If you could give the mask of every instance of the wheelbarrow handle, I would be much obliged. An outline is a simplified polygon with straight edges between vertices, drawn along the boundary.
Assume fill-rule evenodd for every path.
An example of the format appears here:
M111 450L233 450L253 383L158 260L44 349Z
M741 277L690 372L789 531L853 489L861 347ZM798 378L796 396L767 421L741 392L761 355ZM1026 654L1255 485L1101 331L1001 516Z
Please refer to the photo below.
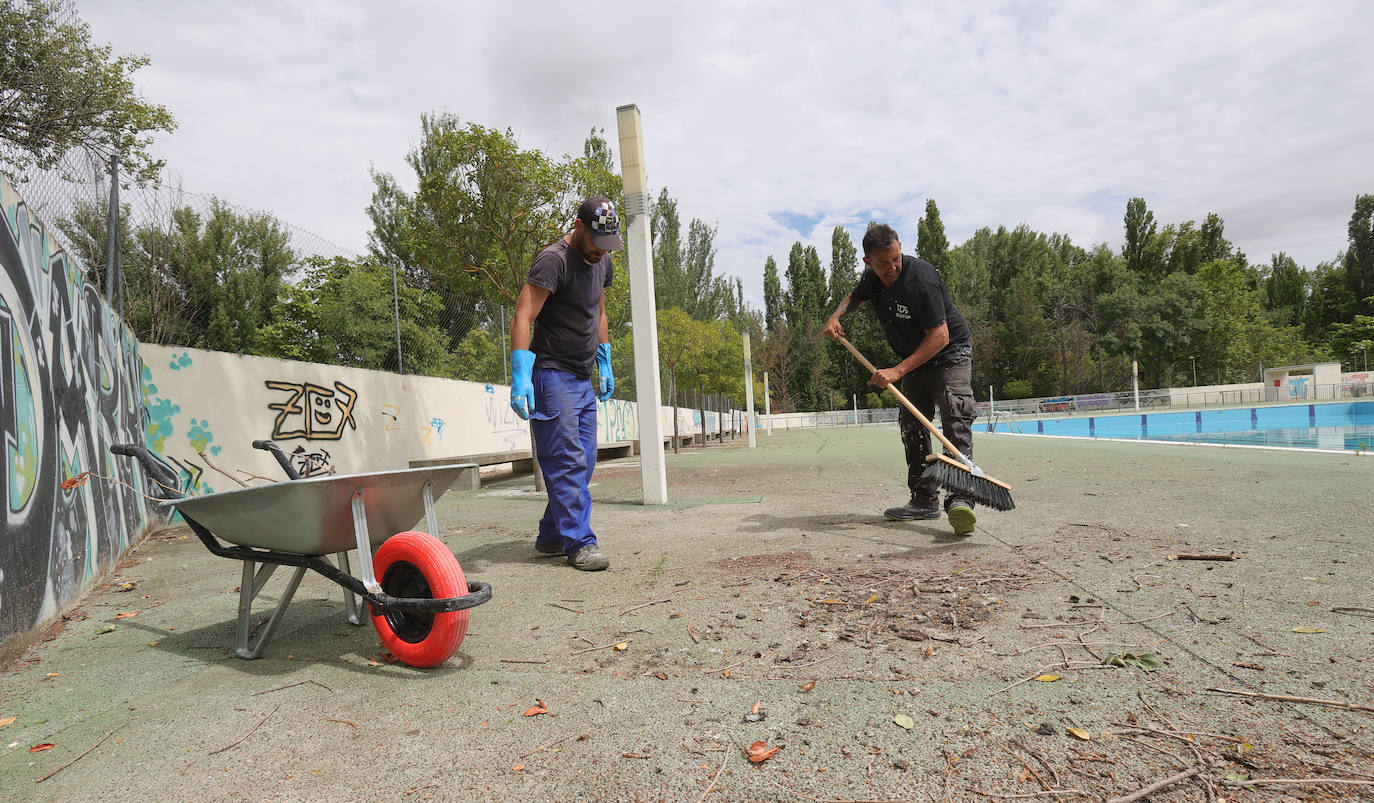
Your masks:
M178 473L152 455L148 448L135 444L112 444L109 451L116 456L135 457L153 484L153 493L158 499L171 500L180 498L184 495L179 490L180 485Z
M288 458L280 447L271 440L255 440L251 443L253 448L267 451L271 453L290 480L298 480L302 478L300 474L290 462Z

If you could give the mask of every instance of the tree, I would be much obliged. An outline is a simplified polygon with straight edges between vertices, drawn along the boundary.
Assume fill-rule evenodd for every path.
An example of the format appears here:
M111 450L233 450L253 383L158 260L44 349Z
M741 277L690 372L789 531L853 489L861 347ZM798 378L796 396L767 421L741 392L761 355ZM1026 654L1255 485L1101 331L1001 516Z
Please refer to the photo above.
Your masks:
M918 222L918 240L916 250L917 256L933 265L943 275L949 264L949 245L936 203L934 199L927 199L925 214Z
M665 187L652 205L650 220L653 256L655 293L655 305L659 310L674 307L684 308L687 295L683 268L680 221L678 215L676 201Z
M713 320L725 314L728 308L731 289L726 279L714 276L714 267L716 252L714 245L716 227L710 226L698 219L693 219L689 225L687 246L683 261L683 283L686 289L684 309L696 319L706 321Z
M1125 241L1123 249L1127 269L1136 275L1148 279L1157 278L1163 269L1160 248L1157 238L1157 229L1153 213L1149 211L1143 198L1135 197L1128 202L1125 217Z
M785 309L781 284L775 259L770 255L765 262L763 280L764 304L764 320L766 328L771 332L777 323L785 317Z
M1348 227L1349 244L1343 262L1347 285L1354 299L1355 311L1362 314L1374 314L1374 194L1358 195Z
M843 299L852 291L858 280L858 261L857 250L847 230L840 226L835 226L832 232L832 251L828 281L827 299L823 310L827 316L835 310Z
M92 43L88 26L78 20L66 21L58 3L48 0L7 0L0 9L0 121L0 141L9 146L0 150L0 168L13 179L29 167L53 168L74 148L83 148L105 160L118 154L124 173L139 183L154 183L163 163L150 156L151 132L175 130L175 120L165 107L144 102L136 91L132 74L149 63L146 56L112 56L111 48Z
M1294 260L1284 252L1278 252L1271 257L1271 265L1264 280L1264 307L1273 314L1275 322L1281 324L1295 323L1302 320L1306 291L1303 273Z
M371 257L326 259L308 258L300 282L285 287L272 313L272 322L261 328L258 354L312 362L378 370L396 367L396 318L393 311L391 271ZM460 344L454 354L445 332L435 324L440 307L438 294L400 285L398 298L401 346L407 372L484 381L502 381L502 356L499 344L483 349L492 339L479 328L469 334L479 336Z
M217 199L211 199L209 211L204 214L185 204L155 211L150 221L129 229L127 215L121 216L122 266L126 283L125 312L127 322L141 341L251 354L259 353L258 331L271 322L285 278L298 267L298 259L289 246L289 236L277 220L266 214L240 213ZM71 217L58 220L57 227L69 236L82 259L103 267L107 220L104 203L78 203Z

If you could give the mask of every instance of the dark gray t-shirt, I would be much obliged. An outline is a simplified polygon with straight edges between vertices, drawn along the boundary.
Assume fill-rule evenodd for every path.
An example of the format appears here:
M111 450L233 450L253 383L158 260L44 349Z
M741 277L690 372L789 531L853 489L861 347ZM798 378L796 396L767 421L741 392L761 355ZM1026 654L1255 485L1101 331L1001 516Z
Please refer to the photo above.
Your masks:
M605 287L611 286L613 278L613 268L609 252L595 265L588 264L573 250L564 237L542 250L533 262L526 282L550 291L550 295L534 322L531 349L536 354L535 367L559 369L583 378L590 378L598 341L601 302Z
M885 287L873 269L866 267L850 298L853 303L871 301L890 345L900 361L915 352L928 330L944 323L948 326L949 343L927 363L937 364L962 352L967 352L971 341L969 328L951 298L937 270L929 262L903 254L903 269L891 287Z

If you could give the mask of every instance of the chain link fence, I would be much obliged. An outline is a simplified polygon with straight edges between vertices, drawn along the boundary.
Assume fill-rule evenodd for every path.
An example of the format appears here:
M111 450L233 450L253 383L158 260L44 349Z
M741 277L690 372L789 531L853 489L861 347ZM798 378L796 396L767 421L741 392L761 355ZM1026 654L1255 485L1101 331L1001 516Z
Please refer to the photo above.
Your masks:
M312 258L360 260L368 255L354 253L325 237L262 210L252 209L186 188L174 168L166 168L157 186L140 186L121 178L116 194L112 195L111 162L98 154L75 148L51 169L9 170L15 162L0 148L0 157L16 190L38 218L44 222L51 240L50 251L62 250L76 257L85 275L128 320L130 271L141 270L116 251L113 288L107 283L109 212L112 202L119 211L122 232L172 231L174 216L188 210L204 222L224 209L243 219L266 218L280 231L292 256L292 268L284 281L296 286L306 279ZM510 316L504 307L425 284L404 271L377 266L365 307L351 314L368 318L372 326L356 326L349 350L337 360L316 360L396 372L423 373L489 382L506 382L505 352ZM157 276L142 276L139 293L158 292L146 284ZM164 343L156 332L142 331L141 339ZM267 356L292 356L268 351ZM194 345L167 341L166 345Z

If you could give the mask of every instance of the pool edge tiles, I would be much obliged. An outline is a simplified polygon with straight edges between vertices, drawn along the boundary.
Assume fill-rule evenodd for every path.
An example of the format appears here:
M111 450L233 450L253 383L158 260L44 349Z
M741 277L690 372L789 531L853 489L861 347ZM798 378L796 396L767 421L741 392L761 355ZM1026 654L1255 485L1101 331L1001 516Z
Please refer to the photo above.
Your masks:
M1248 446L1254 448L1293 448L1301 450L1364 454L1374 445L1374 401L1357 400L1148 413L1130 412L1115 414L1020 420L1016 430L1006 430L1006 434L1016 434L1189 444ZM995 434L998 421L990 420L986 432Z

